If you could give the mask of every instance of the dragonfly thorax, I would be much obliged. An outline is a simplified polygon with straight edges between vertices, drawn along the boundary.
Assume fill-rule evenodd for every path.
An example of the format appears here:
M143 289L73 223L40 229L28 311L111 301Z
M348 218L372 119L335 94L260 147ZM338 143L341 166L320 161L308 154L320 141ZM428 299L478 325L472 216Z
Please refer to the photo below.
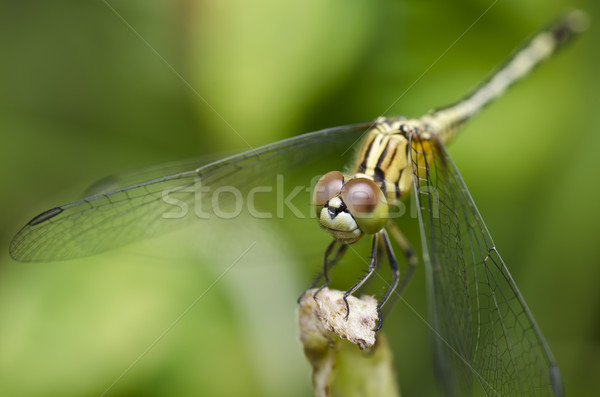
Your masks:
M418 119L406 119L402 117L392 118L379 117L375 122L373 126L367 133L359 151L353 171L355 175L363 175L372 179L381 187L389 203L393 204L407 195L412 185L412 175L410 167L410 140L418 137L426 139L430 138L426 125Z

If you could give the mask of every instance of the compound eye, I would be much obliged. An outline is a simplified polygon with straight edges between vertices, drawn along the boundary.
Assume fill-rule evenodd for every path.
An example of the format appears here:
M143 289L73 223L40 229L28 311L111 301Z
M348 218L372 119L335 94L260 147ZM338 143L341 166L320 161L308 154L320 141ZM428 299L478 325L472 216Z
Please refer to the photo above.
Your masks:
M339 194L343 184L343 176L341 172L337 171L331 171L320 178L315 187L313 194L313 204L320 207L324 206L329 200Z
M354 215L367 214L372 212L376 208L380 201L380 194L381 190L372 180L365 178L357 178L349 181L343 186L341 194L342 199L350 211Z
M348 209L362 231L368 234L373 234L378 232L384 227L388 217L388 205L384 194L377 184L371 180L366 178L358 178L348 181L342 188L341 193L341 197Z

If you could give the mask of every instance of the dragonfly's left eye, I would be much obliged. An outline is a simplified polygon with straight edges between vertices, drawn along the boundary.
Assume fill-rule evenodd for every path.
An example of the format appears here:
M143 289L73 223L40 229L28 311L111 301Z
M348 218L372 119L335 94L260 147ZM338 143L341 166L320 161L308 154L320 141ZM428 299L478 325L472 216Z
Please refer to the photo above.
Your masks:
M317 206L317 211L320 211L319 207L323 206L332 198L339 194L343 184L343 176L341 172L337 171L331 171L320 178L315 187L313 194L313 204Z
M371 180L366 178L358 178L348 181L342 188L341 193L341 197L350 212L361 230L365 233L372 234L379 232L386 224L388 217L388 205L384 194L377 184Z

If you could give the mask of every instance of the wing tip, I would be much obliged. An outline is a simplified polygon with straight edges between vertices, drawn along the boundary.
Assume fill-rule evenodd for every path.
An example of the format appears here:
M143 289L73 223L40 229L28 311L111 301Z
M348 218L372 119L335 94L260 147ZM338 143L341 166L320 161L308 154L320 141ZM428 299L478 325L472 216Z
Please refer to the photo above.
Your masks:
M14 237L9 246L9 254L12 259L18 262L29 262L29 260L24 256L22 254L21 250L19 249L20 245L18 238L20 234L20 233Z
M27 249L27 244L25 244L30 228L44 223L60 214L64 211L64 207L54 207L35 216L14 236L9 246L9 254L14 261L23 262L30 262L35 261L31 250Z
M39 214L30 220L27 224L27 226L34 226L42 223L58 215L64 211L65 210L61 207L55 207L51 209L50 209Z

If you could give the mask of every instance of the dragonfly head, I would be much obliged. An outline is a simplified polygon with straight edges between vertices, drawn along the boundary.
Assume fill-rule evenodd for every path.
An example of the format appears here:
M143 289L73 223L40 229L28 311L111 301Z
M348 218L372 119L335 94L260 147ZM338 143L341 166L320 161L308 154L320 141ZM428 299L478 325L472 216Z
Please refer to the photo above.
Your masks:
M322 227L326 230L337 240L343 243L351 244L357 241L365 234L374 234L380 231L385 225L388 219L388 204L385 196L381 189L373 180L363 177L347 178L337 171L332 171L321 177L315 187L313 194L313 202Z

